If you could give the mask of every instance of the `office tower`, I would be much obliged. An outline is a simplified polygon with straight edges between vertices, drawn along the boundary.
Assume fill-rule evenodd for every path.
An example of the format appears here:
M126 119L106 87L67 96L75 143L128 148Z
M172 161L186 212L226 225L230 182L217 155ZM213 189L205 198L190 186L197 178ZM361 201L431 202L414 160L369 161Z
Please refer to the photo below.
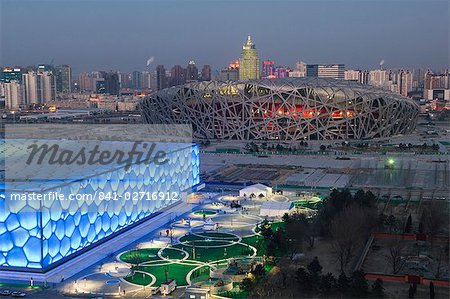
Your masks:
M173 86L184 84L186 81L186 71L179 65L174 65L171 70L170 79L170 85Z
M5 93L5 108L9 110L18 110L22 104L22 97L21 84L17 81L13 80L13 81L6 82L4 83Z
M94 78L93 81L94 81L95 89L95 93L100 94L106 94L106 83L104 78Z
M204 65L201 72L201 80L204 81L210 81L211 79L211 66L209 65Z
M60 65L55 67L56 83L56 88L57 92L64 93L70 93L72 90L71 86L72 78L71 67L68 65Z
M0 78L0 82L4 82L7 83L12 81L16 81L20 83L22 82L22 72L21 68L13 68L5 67L7 68L3 68Z
M302 62L304 61L300 61L296 63L296 66L294 70L290 72L289 73L289 77L306 77L306 63Z
M141 84L143 89L150 89L151 87L151 73L148 71L143 71L142 74L142 84Z
M219 77L220 80L225 81L238 81L239 79L239 60L235 60L229 64L229 66L221 70Z
M262 78L275 78L274 71L275 73L275 65L273 60L265 60L263 61L262 70Z
M131 84L132 88L137 89L142 89L142 73L139 71L133 71L132 73L132 77Z
M369 73L369 77L368 84L380 87L386 88L390 79L390 72L386 70L379 69L377 70L371 70Z
M344 75L344 79L348 81L353 81L358 82L361 74L361 71L359 70L345 70Z
M403 95L404 96L408 96L408 93L412 91L413 89L413 73L407 70L405 71L401 70L398 74L398 82L397 80L399 87L399 93Z
M40 101L38 101L37 74L32 71L27 72L29 73L24 73L22 76L23 87L22 94L22 99L24 103L24 104L28 105L32 104L36 104Z
M131 75L127 73L122 73L118 72L120 87L123 88L132 88L132 75Z
M198 80L198 69L195 64L195 62L191 60L192 61L189 61L186 71L186 81L194 81Z
M289 75L290 69L282 66L278 66L274 68L273 77L276 78L284 78L289 77Z
M245 81L243 80L260 79L260 70L258 54L255 46L252 41L251 36L248 36L246 43L243 46L240 60L239 61L239 79Z
M92 74L88 73L80 73L79 76L79 88L81 92L90 92L95 90L94 85L93 77Z
M323 64L308 64L306 67L306 75L309 77L327 78L340 79L344 79L345 64L329 64L331 65Z
M105 92L111 95L119 95L120 93L120 88L119 77L117 73L118 72L108 72L110 73L105 73L104 82L105 80Z
M156 76L157 86L157 90L160 90L166 88L167 84L166 75L166 71L164 67L164 65L158 65L156 69Z
M53 71L41 70L38 69L37 81L38 81L37 87L38 89L38 102L40 103L44 103L48 101L56 100L56 79L52 72Z

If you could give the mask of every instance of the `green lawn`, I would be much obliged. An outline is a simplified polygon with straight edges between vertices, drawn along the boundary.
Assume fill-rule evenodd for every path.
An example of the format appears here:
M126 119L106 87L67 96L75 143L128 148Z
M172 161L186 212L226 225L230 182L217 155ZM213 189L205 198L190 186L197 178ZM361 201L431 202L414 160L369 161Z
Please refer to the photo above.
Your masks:
M151 283L152 279L150 275L145 274L141 273L135 273L134 276L130 276L123 278L128 282L140 285L145 286Z
M165 282L165 271L167 268L168 274L168 279L175 279L179 286L187 285L186 278L187 273L197 266L174 264L165 263L165 265L153 266L143 266L139 267L139 270L150 273L156 277L156 281L155 285L158 286Z
M242 256L248 256L249 252L251 255L253 252L252 250L244 245L240 244L236 244L229 246L225 247L213 248L203 248L195 247L195 260L206 262L209 262L222 259L235 257ZM192 247L180 244L178 244L173 247L182 248L187 251L190 255L189 259L193 259L192 253L193 249Z
M197 211L193 213L194 215L205 216L211 216L217 214L217 212L208 210L199 210L201 211Z
M185 257L185 253L181 252L181 251L169 248L164 248L162 252L162 256L167 258L174 259L181 259Z
M157 252L158 252L160 248L146 248L144 249L140 249L128 251L119 256L120 260L124 261L124 262L133 264L136 263L142 263L148 261L158 260Z

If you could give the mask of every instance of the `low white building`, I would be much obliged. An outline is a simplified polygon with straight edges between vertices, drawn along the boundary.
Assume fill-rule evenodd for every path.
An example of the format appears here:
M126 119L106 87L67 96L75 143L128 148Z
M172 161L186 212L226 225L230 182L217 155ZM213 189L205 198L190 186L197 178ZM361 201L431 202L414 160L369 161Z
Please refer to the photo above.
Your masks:
M294 208L294 204L291 202L287 202L267 201L269 202L264 202L261 206L260 212L260 216L265 217L282 217L284 214L289 213L290 210Z
M241 197L266 197L270 196L274 193L273 192L272 188L259 183L249 186L245 187L239 191L240 198Z

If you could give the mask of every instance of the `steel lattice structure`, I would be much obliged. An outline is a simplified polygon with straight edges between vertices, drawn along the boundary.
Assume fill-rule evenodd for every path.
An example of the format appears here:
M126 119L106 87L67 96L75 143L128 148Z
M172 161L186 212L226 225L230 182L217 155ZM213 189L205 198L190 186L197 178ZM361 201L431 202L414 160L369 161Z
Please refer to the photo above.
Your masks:
M418 113L418 105L408 98L378 88L349 81L317 78L288 78L284 79L268 79L239 82L194 82L161 90L143 99L140 106L146 123L188 123L192 124L195 138L204 139L273 140L298 140L357 139L383 137L409 133L414 130Z

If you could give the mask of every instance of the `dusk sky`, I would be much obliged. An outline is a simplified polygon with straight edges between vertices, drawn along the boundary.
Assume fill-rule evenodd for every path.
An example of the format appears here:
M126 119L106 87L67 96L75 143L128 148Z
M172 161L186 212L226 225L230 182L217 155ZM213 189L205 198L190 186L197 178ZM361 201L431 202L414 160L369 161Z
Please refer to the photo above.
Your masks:
M174 64L186 66L189 60L194 60L198 65L209 64L215 69L220 69L239 57L242 45L248 34L252 35L261 59L273 59L277 65L294 66L296 61L302 60L308 63L345 63L347 68L376 68L383 58L386 68L403 68L428 67L438 70L449 66L449 1L337 1L251 1L104 1L47 1L1 0L1 45L0 66L29 65L48 63L54 59L54 64L71 64L74 73L97 70L117 70L122 71L145 70L147 58L154 56L153 70L157 64L164 64L168 70Z

